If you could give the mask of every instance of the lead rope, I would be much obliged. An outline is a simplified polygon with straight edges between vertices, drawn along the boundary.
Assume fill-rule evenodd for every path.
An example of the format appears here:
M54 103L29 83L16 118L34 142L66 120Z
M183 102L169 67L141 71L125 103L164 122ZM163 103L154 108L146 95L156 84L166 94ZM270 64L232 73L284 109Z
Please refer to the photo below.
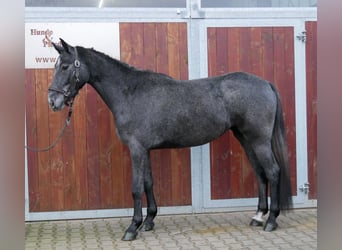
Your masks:
M67 118L66 119L64 125L61 130L56 139L51 145L45 148L36 148L30 147L26 145L25 148L31 151L38 152L45 152L55 147L58 142L62 137L65 130L68 125L69 127L71 117L73 110L73 100L74 102L73 98L70 102L70 104Z

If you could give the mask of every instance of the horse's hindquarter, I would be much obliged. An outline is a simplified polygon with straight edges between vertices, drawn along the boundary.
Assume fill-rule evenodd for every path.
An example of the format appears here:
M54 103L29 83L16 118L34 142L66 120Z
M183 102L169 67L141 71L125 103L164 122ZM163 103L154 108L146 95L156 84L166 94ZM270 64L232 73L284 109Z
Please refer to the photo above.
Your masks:
M262 79L254 75L241 72L237 72L226 75L224 79L221 83L221 89L224 97L225 107L226 107L231 119L231 126L237 127L242 132L249 133L253 133L255 136L270 137L272 133L277 104L276 97L271 87L269 82Z

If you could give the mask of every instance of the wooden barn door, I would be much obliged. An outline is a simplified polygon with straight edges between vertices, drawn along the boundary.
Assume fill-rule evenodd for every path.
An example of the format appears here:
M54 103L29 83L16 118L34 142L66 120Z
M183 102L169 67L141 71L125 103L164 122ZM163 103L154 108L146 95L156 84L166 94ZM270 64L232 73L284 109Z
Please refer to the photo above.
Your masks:
M235 27L218 27L206 25L207 43L208 76L215 76L228 72L241 71L250 72L274 83L280 93L282 102L289 148L289 159L292 185L295 198L297 195L297 173L302 170L297 169L297 128L296 121L295 46L304 46L297 43L293 26L270 27L271 26ZM242 147L231 132L227 132L220 138L209 144L210 165L208 170L203 172L209 174L209 188L204 190L204 203L206 207L248 206L257 204L255 199L258 193L256 178ZM306 175L305 170L306 166L304 158L301 166L304 170L302 177Z
M290 163L294 189L296 190L295 176L296 168L295 149L296 151L295 138L294 63L293 28L289 27L273 28L266 27L241 28L208 28L208 54L209 76L213 76L222 74L226 72L243 71L252 73L270 81L276 85L281 95L286 124L289 147ZM220 199L249 198L257 196L257 186L255 176L246 156L242 148L230 131L222 137L210 144L211 164L211 195L212 199Z
M115 126L112 115L102 100L90 86L85 86L75 100L73 116L70 126L66 129L62 139L54 148L47 152L36 153L31 151L27 151L29 212L42 212L128 208L132 208L131 187L131 165L128 148L120 142L115 132ZM187 38L187 23L120 23L121 60L140 68L148 69L168 74L178 79L188 79ZM26 69L26 110L27 144L33 147L45 147L53 142L64 122L68 110L53 112L49 109L47 101L47 89L52 79L53 69ZM178 206L191 205L190 149L186 149L174 150L153 151L151 155L156 199L159 206Z

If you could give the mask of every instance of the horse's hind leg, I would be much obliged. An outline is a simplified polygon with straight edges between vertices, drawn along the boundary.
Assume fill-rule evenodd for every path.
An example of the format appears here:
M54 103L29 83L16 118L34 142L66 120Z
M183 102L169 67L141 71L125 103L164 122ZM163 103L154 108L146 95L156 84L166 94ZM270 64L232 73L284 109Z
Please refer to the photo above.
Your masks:
M276 219L280 212L279 204L278 200L279 200L278 194L279 190L279 177L280 169L274 157L271 147L271 142L267 143L263 142L258 142L253 144L252 146L259 163L262 165L264 173L268 180L270 184L270 195L271 197L270 212L269 216L264 227L264 231L272 231L276 229L278 225L277 226Z
M157 214L157 208L154 195L153 188L153 180L152 176L151 167L149 163L145 168L144 175L144 186L147 202L147 215L143 223L143 225L141 229L143 231L149 231L153 229L154 228L154 224L153 220Z
M232 128L234 135L239 141L243 147L254 170L256 174L258 185L258 205L257 209L256 214L252 219L250 223L251 226L261 226L263 225L263 221L262 216L268 213L268 204L267 195L268 181L262 167L259 163L257 158L253 150L253 149L248 143L244 137L236 128Z
M268 213L268 208L267 191L268 183L267 179L262 171L260 171L260 165L258 165L258 171L256 171L257 175L258 189L258 195L259 197L258 202L258 206L256 214L252 219L250 223L251 226L263 226L263 222L262 216L263 216Z

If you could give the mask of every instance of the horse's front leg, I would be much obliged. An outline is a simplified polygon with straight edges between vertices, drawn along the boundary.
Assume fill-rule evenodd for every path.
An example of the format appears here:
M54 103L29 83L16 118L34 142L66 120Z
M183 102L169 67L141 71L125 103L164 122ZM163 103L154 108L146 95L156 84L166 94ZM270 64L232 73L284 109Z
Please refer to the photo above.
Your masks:
M144 175L144 186L147 202L147 215L145 221L144 219L143 225L141 229L143 231L149 231L153 229L154 228L154 224L153 220L157 214L157 206L155 200L153 189L153 181L150 163L149 161L148 164L145 168Z
M132 145L130 149L132 164L132 195L134 202L134 213L131 224L126 231L122 239L122 240L129 241L136 239L137 233L138 235L138 230L141 225L143 220L142 209L142 197L144 190L144 170L147 163L148 165L148 155L147 151L136 145Z

